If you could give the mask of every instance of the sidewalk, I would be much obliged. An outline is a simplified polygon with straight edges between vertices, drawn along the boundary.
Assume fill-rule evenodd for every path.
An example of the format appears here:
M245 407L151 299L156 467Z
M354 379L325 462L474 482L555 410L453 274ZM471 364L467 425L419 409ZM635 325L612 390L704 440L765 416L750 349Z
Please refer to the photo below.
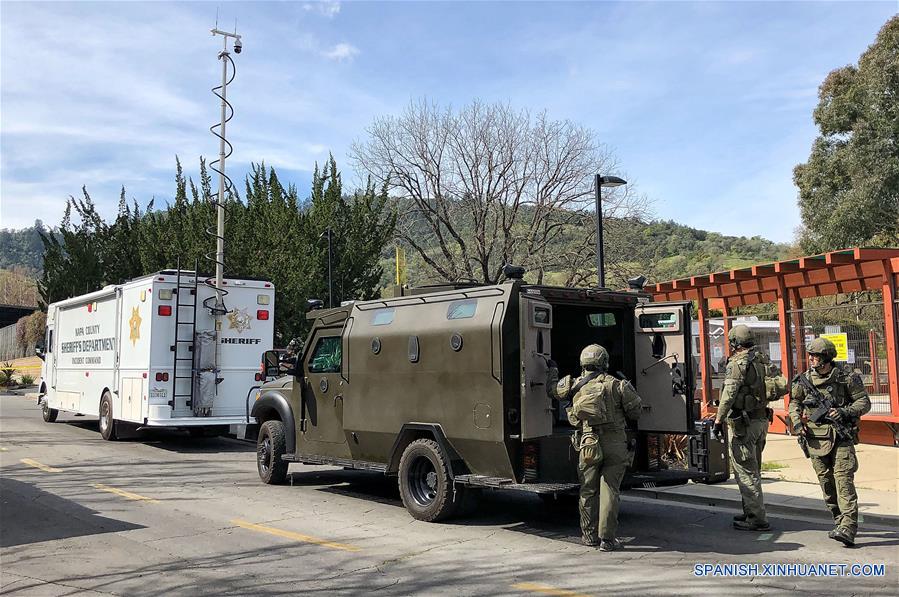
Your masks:
M769 434L762 461L772 466L776 463L784 466L776 470L763 471L763 489L767 511L771 514L809 517L830 520L830 514L824 505L820 487L809 460L805 458L794 437ZM886 526L899 530L899 448L860 444L856 446L860 470L854 475L859 498L860 522ZM629 493L641 497L741 510L741 497L736 483L732 478L724 483L710 485L690 483L682 486L632 489Z

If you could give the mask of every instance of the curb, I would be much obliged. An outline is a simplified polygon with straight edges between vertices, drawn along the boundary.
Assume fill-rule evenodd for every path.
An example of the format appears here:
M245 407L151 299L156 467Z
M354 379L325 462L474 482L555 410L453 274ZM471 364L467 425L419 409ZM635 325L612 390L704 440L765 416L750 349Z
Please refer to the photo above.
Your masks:
M668 492L650 488L632 488L627 493L643 498L732 509L736 511L742 510L742 500L719 496L715 497L690 494ZM820 508L815 508L773 503L766 503L765 508L769 514L785 516L798 516L820 520L832 524L832 519L829 513L824 507L823 501ZM869 524L888 527L894 531L899 525L899 516L859 512L859 524Z

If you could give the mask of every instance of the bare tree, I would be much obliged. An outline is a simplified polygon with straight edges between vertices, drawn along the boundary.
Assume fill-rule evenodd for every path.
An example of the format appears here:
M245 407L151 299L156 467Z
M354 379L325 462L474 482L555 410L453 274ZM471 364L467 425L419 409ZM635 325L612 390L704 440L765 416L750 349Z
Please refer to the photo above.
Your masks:
M423 100L411 102L401 116L381 116L367 129L368 139L353 144L352 155L357 169L385 183L401 203L396 235L422 259L440 280L449 281L474 281L492 283L499 281L503 264L524 265L532 280L541 284L549 272L565 273L567 284L584 283L594 271L594 173L612 173L618 168L609 151L597 142L591 129L569 121L550 121L544 112L535 116L503 104L485 104L477 100L457 111ZM604 214L609 218L642 216L646 210L646 201L625 190L604 195Z

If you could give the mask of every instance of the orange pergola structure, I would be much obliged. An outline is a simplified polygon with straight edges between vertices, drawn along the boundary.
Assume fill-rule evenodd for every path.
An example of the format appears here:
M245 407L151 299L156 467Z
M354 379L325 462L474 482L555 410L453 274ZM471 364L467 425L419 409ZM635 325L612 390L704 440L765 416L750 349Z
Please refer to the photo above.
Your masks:
M872 290L881 291L883 300L889 405L889 413L871 413L862 418L861 440L872 444L899 445L899 372L897 319L899 275L899 248L854 248L668 281L646 288L658 300L694 300L697 304L700 384L696 391L700 394L703 414L713 411L712 372L710 359L709 308L723 311L724 335L729 331L731 311L739 306L772 303L777 306L782 371L789 380L796 374L791 347L795 346L795 363L806 363L803 315L803 301L809 298ZM784 433L789 400L788 396L781 409L775 409L776 418L770 430Z

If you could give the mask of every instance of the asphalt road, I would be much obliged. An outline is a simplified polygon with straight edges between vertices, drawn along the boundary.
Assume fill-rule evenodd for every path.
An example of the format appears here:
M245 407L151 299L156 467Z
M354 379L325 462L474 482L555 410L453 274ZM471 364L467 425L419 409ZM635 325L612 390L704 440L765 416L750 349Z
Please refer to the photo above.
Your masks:
M263 486L256 475L253 446L223 438L195 439L179 432L153 432L115 443L102 441L91 418L61 415L57 424L43 423L36 405L22 396L0 396L0 593L21 595L114 594L118 595L229 594L542 595L686 594L747 595L792 592L820 595L896 594L899 536L895 529L863 529L856 549L847 549L825 536L829 529L821 523L772 517L772 533L741 533L730 529L731 512L628 498L622 504L620 532L627 549L607 554L581 546L575 509L547 509L537 497L503 492L483 494L467 517L444 525L415 522L402 507L395 482L378 474L291 465L292 486ZM885 576L849 577L755 576L697 577L695 564L763 564L884 564Z

